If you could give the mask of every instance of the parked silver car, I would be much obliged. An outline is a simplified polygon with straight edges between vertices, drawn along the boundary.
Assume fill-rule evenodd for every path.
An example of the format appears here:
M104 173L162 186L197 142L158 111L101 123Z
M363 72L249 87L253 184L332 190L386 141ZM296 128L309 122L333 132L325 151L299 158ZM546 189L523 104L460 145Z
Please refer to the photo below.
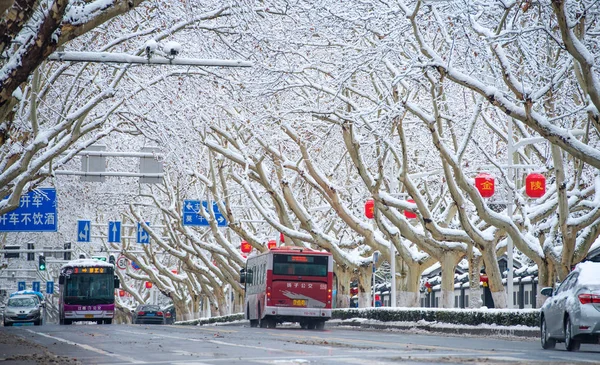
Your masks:
M540 293L549 297L541 308L541 321L540 325L541 335L541 344L544 349L550 349L555 347L556 342L564 342L567 351L577 351L582 343L599 343L600 339L600 263L592 262L583 262L578 264L553 293L551 288L543 288Z

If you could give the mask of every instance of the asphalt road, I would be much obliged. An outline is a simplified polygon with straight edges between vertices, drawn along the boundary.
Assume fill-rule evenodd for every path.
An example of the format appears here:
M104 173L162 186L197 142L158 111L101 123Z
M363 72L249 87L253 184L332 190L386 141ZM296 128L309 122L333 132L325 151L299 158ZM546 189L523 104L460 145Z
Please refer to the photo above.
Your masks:
M86 364L298 364L503 364L600 364L600 345L582 345L581 351L575 353L565 352L563 344L557 344L557 350L542 350L537 339L452 336L380 330L361 330L338 327L327 328L323 331L305 330L295 327L279 327L275 329L251 328L245 325L216 327L145 325L107 325L84 324L68 326L53 325L0 328L3 336L18 335L38 346L45 346L50 353Z

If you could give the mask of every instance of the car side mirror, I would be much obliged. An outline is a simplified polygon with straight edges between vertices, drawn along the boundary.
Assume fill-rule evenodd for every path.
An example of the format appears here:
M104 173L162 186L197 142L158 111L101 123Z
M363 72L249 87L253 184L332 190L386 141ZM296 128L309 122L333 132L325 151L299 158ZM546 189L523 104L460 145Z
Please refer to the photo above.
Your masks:
M549 297L553 296L553 289L550 287L545 287L541 289L540 293L545 296Z

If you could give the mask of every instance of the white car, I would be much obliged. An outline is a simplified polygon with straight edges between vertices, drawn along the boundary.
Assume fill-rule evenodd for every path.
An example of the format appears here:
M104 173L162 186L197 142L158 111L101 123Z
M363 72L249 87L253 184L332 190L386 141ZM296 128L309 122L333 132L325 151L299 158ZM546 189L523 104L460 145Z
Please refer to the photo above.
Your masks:
M582 262L577 265L553 293L551 288L543 288L540 293L549 297L541 308L541 321L540 325L541 335L541 344L544 349L550 349L555 347L556 342L564 342L567 351L577 351L582 343L591 343L598 344L600 340L600 262Z

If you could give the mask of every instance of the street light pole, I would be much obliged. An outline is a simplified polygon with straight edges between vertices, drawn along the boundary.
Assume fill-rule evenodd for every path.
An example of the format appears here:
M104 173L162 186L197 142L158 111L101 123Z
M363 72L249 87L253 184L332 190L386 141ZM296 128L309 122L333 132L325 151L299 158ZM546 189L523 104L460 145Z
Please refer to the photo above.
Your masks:
M393 242L390 242L390 259L391 281L391 295L390 306L392 307L396 307L396 266L395 247ZM402 240L402 238L399 239Z
M507 308L512 309L513 307L513 245L512 238L507 234L507 254L508 260L507 267L508 271L507 278ZM513 183L513 171L512 167L513 149L513 123L512 118L509 118L508 125L507 142L508 164L508 180ZM512 189L508 188L507 211L508 218L512 221L513 213L513 198Z

